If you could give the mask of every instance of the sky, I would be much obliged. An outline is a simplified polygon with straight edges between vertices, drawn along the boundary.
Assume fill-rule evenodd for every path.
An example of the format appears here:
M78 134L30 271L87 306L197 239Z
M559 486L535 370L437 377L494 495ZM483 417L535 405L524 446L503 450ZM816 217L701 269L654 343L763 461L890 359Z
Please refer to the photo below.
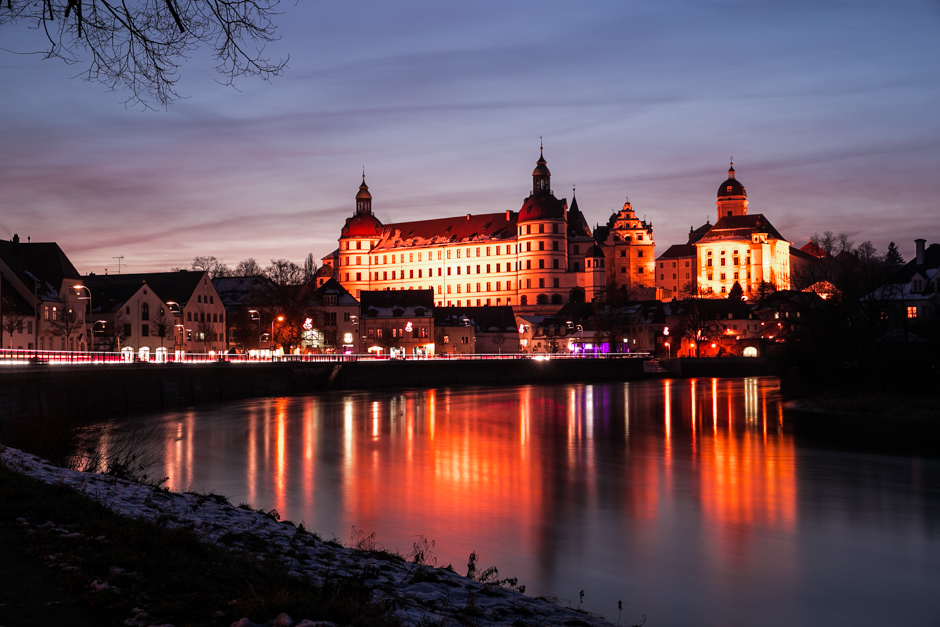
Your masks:
M579 207L591 225L602 224L629 198L638 215L652 221L657 255L686 240L689 229L715 219L715 197L733 155L737 178L747 187L750 213L762 213L796 246L827 230L874 243L881 253L894 240L907 260L913 255L915 237L940 242L940 4L939 0L847 1L666 0L650 3L616 0L555 1L305 0L283 3L273 57L290 57L287 72L269 82L245 77L234 88L221 85L204 52L184 64L178 90L187 97L156 111L123 105L128 95L76 78L82 67L0 50L0 237L58 242L81 273L118 272L143 272L189 267L194 256L213 255L232 265L251 256L264 266L273 258L323 257L334 249L365 169L375 215L384 223L519 209L530 189L541 136L556 196L570 199L575 185ZM42 47L35 33L21 26L0 26L0 48L24 53Z

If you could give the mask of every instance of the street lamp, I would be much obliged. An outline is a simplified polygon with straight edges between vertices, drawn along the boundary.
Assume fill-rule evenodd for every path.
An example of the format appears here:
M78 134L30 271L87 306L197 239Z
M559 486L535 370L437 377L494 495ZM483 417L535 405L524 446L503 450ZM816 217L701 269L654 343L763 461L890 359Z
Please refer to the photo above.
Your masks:
M275 321L279 323L284 321L284 316L277 316L277 318L276 319L272 319L271 326L271 336L272 347L273 345L275 340L274 331L274 325Z
M575 325L570 321L565 322L569 328L572 327L576 328L579 332L579 342L581 346L582 355L583 353L583 347L584 349L583 340L583 329L582 325L578 324L579 325Z
M91 326L91 350L94 350L94 328L96 324L101 323L104 329L107 321L103 319L99 319L101 320L94 321Z
M178 350L183 341L183 332L182 330L183 324L174 324L174 351ZM180 323L182 322L181 306L175 301L167 301L166 304L171 308L171 312L175 314L173 315L180 318ZM175 328L180 327L180 332L179 339L177 340ZM174 312L172 308L174 306L177 308Z
M261 348L262 340L261 323L261 319L260 312L257 310L253 309L248 311L248 313L251 314L250 319L258 322L259 336L259 351Z
M81 284L73 286L75 290L80 290L84 289L88 295L87 297L78 296L78 300L88 300L89 302L88 314L89 316L93 313L92 300L92 296L89 288ZM93 350L90 346L86 350ZM91 332L93 336L93 334L93 323ZM85 322L85 320L82 321Z

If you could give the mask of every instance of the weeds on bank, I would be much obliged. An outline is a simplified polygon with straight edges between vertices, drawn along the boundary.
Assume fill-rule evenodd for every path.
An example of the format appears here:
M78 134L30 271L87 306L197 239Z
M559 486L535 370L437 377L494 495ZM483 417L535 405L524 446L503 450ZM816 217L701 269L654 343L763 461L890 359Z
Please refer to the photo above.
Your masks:
M370 601L372 592L356 579L331 579L319 588L307 580L288 574L288 567L278 561L248 557L200 540L196 533L184 529L163 527L146 521L124 517L64 485L48 485L0 466L0 523L26 527L32 551L37 555L54 556L54 564L62 569L63 577L106 622L117 622L134 615L133 608L145 608L155 624L170 623L179 627L227 626L243 616L261 624L284 611L293 617L332 621L339 624L389 626L399 623Z

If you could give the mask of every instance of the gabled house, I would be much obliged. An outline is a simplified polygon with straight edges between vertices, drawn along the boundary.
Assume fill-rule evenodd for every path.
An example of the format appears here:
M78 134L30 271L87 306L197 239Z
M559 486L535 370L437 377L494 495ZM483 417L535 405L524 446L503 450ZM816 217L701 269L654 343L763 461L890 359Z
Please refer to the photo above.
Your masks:
M90 275L85 278L85 286L91 290L95 321L103 320L104 331L96 332L96 345L108 350L119 343L137 350L143 347L154 349L161 346L187 352L221 352L226 349L225 330L226 313L223 303L207 273L182 270L174 272L109 275Z
M940 244L932 244L927 248L925 239L916 239L916 256L901 268L883 285L865 298L871 301L882 305L884 319L903 319L908 323L933 320L940 316Z
M454 307L438 308L435 315L436 341L436 353L443 354L491 353L504 354L516 354L520 352L519 335L513 308L509 306L489 307Z
M264 309L264 294L270 291L270 283L264 276L247 276L245 277L218 277L211 280L223 304L226 314L226 334L228 350L244 351L263 348L266 330L271 325L271 314Z
M11 290L3 300L10 305L4 307L9 316L21 315L25 331L19 331L18 321L14 328L16 347L22 346L26 349L87 351L87 295L83 289L81 276L58 245L54 243L23 243L15 234L11 241L0 241L0 273L3 279L2 288Z
M360 304L336 279L328 278L315 291L311 303L319 314L315 325L307 339L307 347L319 352L338 353L356 352L359 347L358 337L360 325L359 320Z
M360 334L360 352L396 356L427 355L433 353L435 332L434 323L434 290L361 291L359 326Z

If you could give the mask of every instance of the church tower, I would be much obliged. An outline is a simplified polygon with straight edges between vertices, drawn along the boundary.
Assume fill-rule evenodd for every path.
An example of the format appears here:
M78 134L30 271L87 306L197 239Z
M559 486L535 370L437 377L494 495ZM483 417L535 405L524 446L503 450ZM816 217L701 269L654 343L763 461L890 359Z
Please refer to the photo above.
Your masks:
M358 299L361 291L369 289L371 274L371 257L370 252L380 239L383 232L383 225L372 213L372 196L365 181L365 177L363 172L362 181L356 196L356 207L354 215L346 220L339 240L338 261L339 267L334 275L346 289Z
M718 221L723 217L747 215L747 206L748 204L745 187L735 178L735 172L732 161L729 167L727 180L722 183L718 191L716 204L718 209L717 214Z

